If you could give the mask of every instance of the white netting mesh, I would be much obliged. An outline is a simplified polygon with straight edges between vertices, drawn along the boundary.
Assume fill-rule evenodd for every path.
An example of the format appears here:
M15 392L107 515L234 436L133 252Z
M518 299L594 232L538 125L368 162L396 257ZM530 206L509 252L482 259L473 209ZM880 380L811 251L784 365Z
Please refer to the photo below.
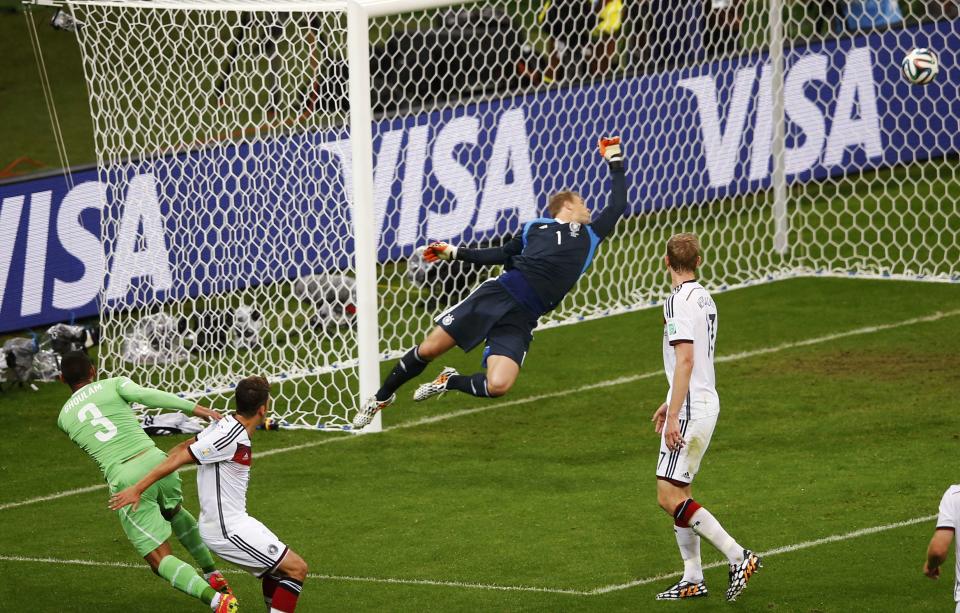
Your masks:
M421 339L435 314L494 272L457 264L443 270L421 263L416 248L433 239L474 246L499 244L544 210L549 194L563 188L579 191L595 211L605 205L609 178L594 148L598 135L623 135L629 170L631 213L599 250L592 267L561 307L541 320L547 326L647 306L665 293L661 256L666 239L676 231L696 231L707 249L702 277L715 289L791 274L830 273L958 278L960 112L960 30L955 2L891 1L783 2L784 70L782 91L769 57L770 3L751 0L539 1L493 0L372 18L369 29L374 169L374 227L378 234L379 319L382 357L395 356ZM254 3L168 0L159 8L93 2L75 4L103 177L110 190L105 234L108 258L125 260L104 290L103 321L108 367L195 392L228 387L242 375L260 371L282 381L276 410L290 422L307 425L343 423L356 402L356 343L351 297L353 255L345 16L339 3L271 3L274 12ZM940 57L941 73L928 87L910 86L899 74L901 57L913 47L931 47ZM138 337L145 355L163 351L136 326L189 331L171 339L180 353L161 365L131 363L123 352ZM259 344L235 340L238 307L259 311ZM123 223L140 223L141 232L124 231ZM153 193L159 202L158 216L148 205Z
M357 392L357 375L349 365L356 356L351 222L336 151L344 137L347 111L341 101L346 90L345 15L338 11L300 12L199 10L185 2L183 10L75 5L88 82L102 178L109 191L102 232L111 273L104 290L101 316L104 336L101 352L107 372L121 373L174 390L204 393L227 390L246 374L263 373L277 384L276 412L289 422L304 425L345 423Z

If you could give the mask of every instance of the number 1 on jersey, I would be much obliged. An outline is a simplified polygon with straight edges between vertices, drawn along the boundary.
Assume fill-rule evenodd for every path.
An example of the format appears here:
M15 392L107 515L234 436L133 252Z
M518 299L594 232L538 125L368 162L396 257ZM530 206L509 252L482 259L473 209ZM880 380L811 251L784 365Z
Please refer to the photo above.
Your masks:
M558 245L562 244L561 243L561 239L562 235L561 236L561 231L557 230L559 231L556 231Z

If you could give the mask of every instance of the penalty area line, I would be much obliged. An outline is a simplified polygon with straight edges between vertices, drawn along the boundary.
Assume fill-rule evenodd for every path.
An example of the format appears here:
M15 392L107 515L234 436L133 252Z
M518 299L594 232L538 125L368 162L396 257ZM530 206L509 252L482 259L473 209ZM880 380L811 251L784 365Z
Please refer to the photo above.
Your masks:
M422 579L387 578L321 574L310 573L307 578L326 581L354 582L483 590L559 594L578 596L596 596L641 586L681 576L683 572L668 572L624 583L608 585L589 590L583 590L515 585L508 585ZM934 514L878 526L870 527L784 546L757 553L765 558L888 531L929 521L937 518ZM0 554L0 562L48 564L62 566L78 566L133 569L142 570L147 569L144 564L77 559L66 559L47 557L32 557ZM727 561L717 561L703 566L704 570L725 566ZM223 572L231 574L243 574L246 572L236 569L224 569Z
M453 411L384 427L382 433L413 428L507 407L516 406L634 382L664 375L662 370L630 375L543 394L499 402L494 402L471 408ZM884 324L873 325L787 343L715 357L716 363L726 363L808 346L830 342L844 338L875 333L913 325L932 322L960 315L960 309L956 309ZM98 484L0 504L0 511L105 489L107 484ZM261 457L301 450L359 438L355 435L342 435L286 447L280 447L258 452L256 457ZM197 470L195 465L180 468L181 473Z

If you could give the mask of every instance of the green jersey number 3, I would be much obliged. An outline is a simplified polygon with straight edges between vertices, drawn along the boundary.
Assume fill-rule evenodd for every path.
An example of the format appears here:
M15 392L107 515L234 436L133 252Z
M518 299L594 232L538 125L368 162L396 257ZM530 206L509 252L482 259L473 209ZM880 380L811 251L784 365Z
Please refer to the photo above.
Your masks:
M108 418L104 417L98 407L93 403L89 403L80 408L77 416L80 421L85 421L92 416L91 423L98 426L103 427L105 431L95 433L95 437L102 442L107 442L113 438L118 432L117 428Z

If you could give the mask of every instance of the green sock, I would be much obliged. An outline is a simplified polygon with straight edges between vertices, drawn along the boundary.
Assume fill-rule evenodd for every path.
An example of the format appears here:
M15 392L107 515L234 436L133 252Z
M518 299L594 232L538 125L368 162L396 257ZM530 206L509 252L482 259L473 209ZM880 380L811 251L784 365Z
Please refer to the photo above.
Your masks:
M179 541L190 553L203 570L204 574L216 570L215 563L209 550L203 542L199 533L197 522L189 511L181 507L180 511L170 520L173 531Z
M200 600L209 605L217 594L197 572L194 568L172 555L163 558L158 567L158 574L172 584L175 588Z

